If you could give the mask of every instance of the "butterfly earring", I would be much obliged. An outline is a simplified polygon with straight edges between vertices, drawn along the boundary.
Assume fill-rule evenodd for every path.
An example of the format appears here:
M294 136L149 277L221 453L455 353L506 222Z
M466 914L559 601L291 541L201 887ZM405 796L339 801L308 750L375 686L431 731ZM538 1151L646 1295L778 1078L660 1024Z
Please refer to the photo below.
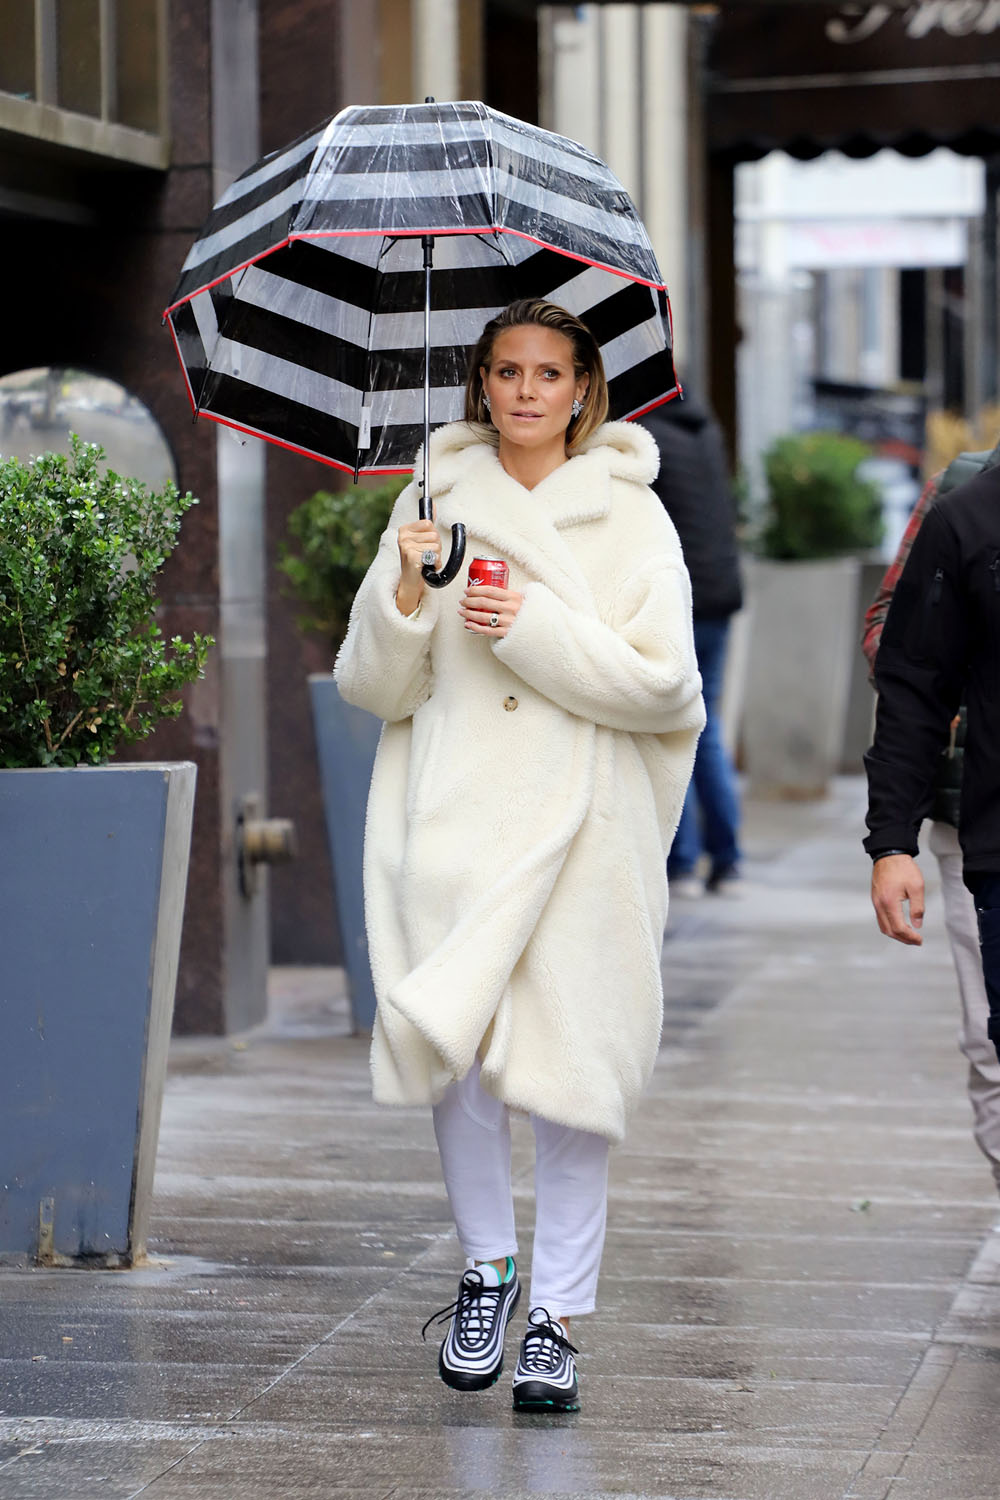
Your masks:
M571 410L573 419L579 418L583 408L583 402L578 398L574 398Z

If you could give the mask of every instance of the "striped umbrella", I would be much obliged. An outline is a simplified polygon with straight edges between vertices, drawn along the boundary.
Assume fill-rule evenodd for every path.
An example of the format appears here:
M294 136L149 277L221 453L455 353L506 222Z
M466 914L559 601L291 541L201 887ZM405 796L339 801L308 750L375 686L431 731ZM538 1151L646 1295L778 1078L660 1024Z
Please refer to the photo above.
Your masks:
M195 412L357 474L407 471L430 426L462 418L468 359L486 321L518 297L546 297L587 322L602 348L613 418L634 417L676 394L667 294L648 236L627 193L605 164L581 145L472 102L428 103L422 105L349 108L287 148L267 156L237 179L220 199L189 254L166 312Z

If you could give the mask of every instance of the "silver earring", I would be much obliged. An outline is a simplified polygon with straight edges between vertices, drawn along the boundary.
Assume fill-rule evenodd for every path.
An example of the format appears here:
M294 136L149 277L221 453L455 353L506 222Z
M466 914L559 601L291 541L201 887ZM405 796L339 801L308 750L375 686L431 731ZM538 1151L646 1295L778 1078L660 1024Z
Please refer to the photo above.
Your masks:
M491 404L490 399L484 392L482 398L482 399L487 415L491 415Z
M579 418L583 408L583 402L578 398L574 398L572 405L572 418Z

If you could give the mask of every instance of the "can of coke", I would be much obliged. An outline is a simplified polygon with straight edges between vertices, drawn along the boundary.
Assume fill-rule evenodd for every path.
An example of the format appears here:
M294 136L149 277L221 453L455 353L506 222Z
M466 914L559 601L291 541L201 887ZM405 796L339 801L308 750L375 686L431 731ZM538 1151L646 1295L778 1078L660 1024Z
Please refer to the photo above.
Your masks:
M470 564L468 576L468 587L487 585L503 588L507 587L509 574L508 565L501 560L474 558Z

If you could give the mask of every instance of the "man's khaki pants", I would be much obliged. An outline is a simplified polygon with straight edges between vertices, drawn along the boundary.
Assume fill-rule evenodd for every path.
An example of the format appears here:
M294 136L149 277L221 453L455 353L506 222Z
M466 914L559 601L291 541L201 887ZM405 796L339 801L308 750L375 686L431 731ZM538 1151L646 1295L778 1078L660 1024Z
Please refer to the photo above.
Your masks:
M984 983L975 904L963 881L961 851L956 830L949 823L936 821L931 824L929 847L938 859L945 919L958 981L961 1009L959 1045L969 1062L968 1091L973 1111L975 1140L990 1163L995 1182L1000 1190L1000 1066L996 1049L987 1034L989 1007Z

